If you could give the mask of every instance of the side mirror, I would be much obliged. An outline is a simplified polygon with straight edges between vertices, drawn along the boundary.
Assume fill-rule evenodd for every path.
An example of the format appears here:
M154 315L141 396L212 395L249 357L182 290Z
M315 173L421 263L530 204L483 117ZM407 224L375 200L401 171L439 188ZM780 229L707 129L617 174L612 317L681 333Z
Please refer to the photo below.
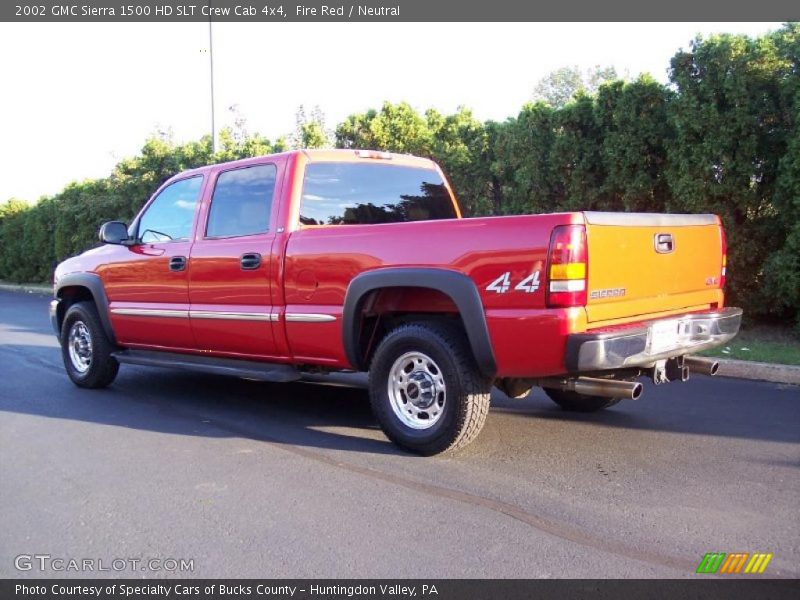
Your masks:
M119 245L124 244L130 239L128 237L127 224L117 221L111 221L103 224L99 231L99 241L106 244L115 244Z

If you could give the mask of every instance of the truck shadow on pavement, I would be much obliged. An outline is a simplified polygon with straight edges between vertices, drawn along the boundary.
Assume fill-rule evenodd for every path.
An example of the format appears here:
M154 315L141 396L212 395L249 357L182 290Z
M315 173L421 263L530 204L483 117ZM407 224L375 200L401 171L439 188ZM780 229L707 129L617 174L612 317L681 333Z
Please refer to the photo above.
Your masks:
M529 396L519 400L511 399L500 393L492 405L493 411L513 415L530 417L547 422L567 421L617 429L644 430L781 442L800 443L800 387L763 382L698 376L686 383L656 386L644 379L645 391L638 401L624 401L608 409L594 413L571 413L558 409L546 396L543 391L535 388Z
M128 368L106 392L113 403L115 392L121 391L126 404L135 403L147 414L146 428L160 427L162 422L174 424L171 433L217 437L236 437L273 443L366 453L407 454L386 439L372 416L366 390L340 384L298 383L280 384L198 373L157 369L132 369ZM135 391L143 380L147 382L148 392L138 396ZM121 422L125 426L138 426Z
M67 378L58 348L53 346L54 338L47 344L16 344L0 338L0 362L5 366L6 374L0 395L0 411L79 421L169 434L223 438L237 437L261 441L367 453L406 454L385 438L372 416L366 390L345 386L351 382L275 384L179 370L122 366L117 380L107 389L91 390L77 388Z
M68 382L54 338L44 343L38 331L15 327L9 337L32 335L28 345L17 339L0 340L0 357L6 368L6 380L0 398L0 410L182 435L217 437L239 437L273 443L366 453L409 455L387 441L371 414L367 393L363 387L365 376L311 376L316 383L274 384L185 371L123 366L115 383L107 390L81 390ZM523 400L512 400L495 390L489 418L494 430L510 427L519 432L519 419L529 420L530 436L535 439L537 427L549 427L571 422L615 429L646 430L800 443L800 404L797 387L744 381L696 377L689 382L656 387L649 384L641 401L626 401L601 413L577 414L561 411L537 389ZM529 450L538 451L534 442Z

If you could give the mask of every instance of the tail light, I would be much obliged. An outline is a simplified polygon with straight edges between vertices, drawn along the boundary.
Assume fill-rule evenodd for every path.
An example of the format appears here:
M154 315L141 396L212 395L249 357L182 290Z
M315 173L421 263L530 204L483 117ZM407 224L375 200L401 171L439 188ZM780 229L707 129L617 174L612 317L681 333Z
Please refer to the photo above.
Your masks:
M562 307L585 306L587 299L587 273L588 253L586 241L586 230L584 225L562 225L557 227L552 231L548 255L548 271L547 306L552 307Z
M720 289L724 289L726 281L727 259L727 242L724 227L720 226L721 236L721 252L722 256L721 261Z

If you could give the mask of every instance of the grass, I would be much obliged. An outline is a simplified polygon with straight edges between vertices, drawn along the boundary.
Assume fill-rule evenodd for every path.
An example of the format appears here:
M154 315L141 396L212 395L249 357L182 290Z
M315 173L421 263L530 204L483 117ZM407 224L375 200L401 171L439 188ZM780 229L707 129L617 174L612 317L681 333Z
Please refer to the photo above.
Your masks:
M725 345L699 353L704 356L791 365L800 365L800 338L788 328L771 325L757 325L742 329L736 337Z

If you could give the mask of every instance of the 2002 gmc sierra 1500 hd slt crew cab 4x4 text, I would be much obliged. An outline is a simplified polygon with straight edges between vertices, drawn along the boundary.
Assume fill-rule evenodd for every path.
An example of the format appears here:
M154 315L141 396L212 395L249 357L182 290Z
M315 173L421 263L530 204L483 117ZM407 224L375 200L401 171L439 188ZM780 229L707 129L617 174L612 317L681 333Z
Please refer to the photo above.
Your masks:
M368 371L371 406L386 435L400 446L425 455L462 447L478 434L486 418L492 384L515 397L538 385L565 410L594 411L642 394L641 375L660 383L687 379L691 371L714 375L716 363L686 355L727 342L738 332L742 310L724 306L726 252L724 232L717 216L585 212L463 219L454 196L439 168L428 159L371 151L329 150L291 152L199 168L175 176L161 186L129 227L117 221L104 224L99 233L103 245L64 261L56 268L51 320L60 340L67 373L76 385L93 389L111 384L121 363L189 368L272 381L295 381L308 371Z

